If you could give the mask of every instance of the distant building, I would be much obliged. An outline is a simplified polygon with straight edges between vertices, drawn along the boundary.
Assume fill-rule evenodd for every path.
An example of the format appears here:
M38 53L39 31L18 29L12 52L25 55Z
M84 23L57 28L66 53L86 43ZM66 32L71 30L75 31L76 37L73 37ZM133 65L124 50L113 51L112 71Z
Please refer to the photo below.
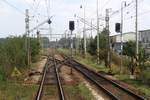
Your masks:
M116 52L120 53L121 51L121 34L119 34L111 36L111 41L113 50ZM124 33L122 34L123 40L122 39L123 44L124 44L129 41L135 41L135 33L133 32L127 32L129 33Z
M150 30L141 30L143 31L139 31L139 40L144 48L150 48Z
M146 52L150 54L150 29L148 30L143 30L139 31L139 42L145 50ZM118 52L119 54L121 51L121 34L119 34L111 36L112 47L114 51ZM123 38L123 44L124 44L129 41L136 41L136 34L133 32L127 32L129 33L124 33L122 34Z
M150 54L150 28L149 30L145 30L139 31L139 40L143 47L144 48L145 48L146 53Z

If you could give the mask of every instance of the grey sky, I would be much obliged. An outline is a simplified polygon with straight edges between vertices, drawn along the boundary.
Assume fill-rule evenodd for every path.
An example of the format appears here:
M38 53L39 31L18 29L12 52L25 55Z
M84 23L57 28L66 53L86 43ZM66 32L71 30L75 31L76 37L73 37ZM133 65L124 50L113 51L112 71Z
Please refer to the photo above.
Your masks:
M30 28L32 28L37 25L36 21L38 18L39 23L48 18L43 16L47 15L47 11L45 5L45 0L5 0L7 1L11 4L16 7L17 9L11 7L2 0L0 2L0 37L5 37L11 35L19 35L24 33L25 24L24 21L25 16L23 13L27 7L28 8L30 9L30 16L37 15L39 12L40 16L33 17L32 19L31 17ZM67 28L68 30L68 21L71 20L75 20L74 18L74 14L76 14L81 17L83 17L83 9L80 9L80 5L84 4L83 3L83 0L50 0L50 8L49 13L54 16L52 19L53 22L51 26L53 34L63 34L63 33ZM139 0L139 26L138 24L139 30L148 29L150 29L150 22L149 24L150 18L149 19L150 13L150 1L148 0ZM133 2L129 7L124 10L124 17L125 22L124 27L124 32L133 31L135 30L134 25L135 27L135 19L134 17L130 17L135 15L135 3ZM112 8L112 12L116 11L116 10L120 9L121 3L124 0L99 0L99 6L100 16L102 13L102 17L106 16L105 15L105 9L108 8ZM96 26L96 0L85 0L86 2L86 20L90 21L92 18ZM114 23L116 22L120 22L120 13L118 13L111 17L110 24L111 33L115 35L114 28ZM129 3L136 0L126 0L128 4ZM101 24L105 25L104 21L100 21L100 25ZM82 28L82 24L80 21L80 29ZM37 7L38 1L40 1L39 6ZM43 27L48 27L48 25L44 25ZM39 9L35 10L36 6L37 8Z

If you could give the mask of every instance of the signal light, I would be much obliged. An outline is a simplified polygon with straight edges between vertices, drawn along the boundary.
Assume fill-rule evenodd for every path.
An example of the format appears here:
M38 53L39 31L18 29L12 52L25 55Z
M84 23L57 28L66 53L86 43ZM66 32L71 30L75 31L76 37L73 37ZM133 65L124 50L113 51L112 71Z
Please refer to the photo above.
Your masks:
M48 23L49 24L53 23L52 22L49 18Z
M120 23L116 23L115 26L115 30L117 33L121 32L121 24Z
M74 29L75 24L74 26L74 21L69 21L69 30L73 31L75 28Z

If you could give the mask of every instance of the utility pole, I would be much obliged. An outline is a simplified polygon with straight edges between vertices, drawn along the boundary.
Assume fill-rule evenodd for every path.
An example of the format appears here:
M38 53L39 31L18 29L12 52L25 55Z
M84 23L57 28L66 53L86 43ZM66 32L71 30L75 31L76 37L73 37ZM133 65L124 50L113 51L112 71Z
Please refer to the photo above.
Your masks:
M77 55L77 47L78 45L77 34L75 34L75 55Z
M39 45L40 43L40 31L37 30L37 38Z
M99 64L100 63L99 54L100 49L99 46L99 16L98 3L99 3L98 0L97 1L97 63Z
M67 32L66 34L67 30L66 29L65 34L65 50L67 47Z
M91 38L92 40L92 35L93 29L92 25L93 23L91 18Z
M80 36L79 32L80 34L79 27L79 20L77 20L77 31L78 29L77 34L77 51L80 52Z
M136 19L135 24L136 38L136 61L138 67L139 54L139 42L138 38L139 40L138 27L138 0L136 0Z
M71 42L70 44L71 52L71 58L73 58L73 40L72 33L75 28L75 26L74 21L69 21L69 29L71 32L70 38ZM70 74L72 74L72 68L71 66L71 70Z
M111 50L110 52L111 48L110 41L110 37L109 24L109 10L111 9L106 9L106 19L105 17L106 24L106 28L108 40L107 39L108 42L107 47L108 51L107 54L108 52L107 57L108 66L110 69L110 73L111 71Z
M26 37L25 43L26 41L25 45L26 44L27 58L27 63L29 67L30 65L30 38L29 34L30 36L29 31L29 11L30 10L26 9L26 16L25 21L26 25L25 29L26 27L26 31L25 34L26 32L25 39Z
M86 44L86 32L85 28L86 30L85 17L85 7L86 3L85 5L85 0L84 1L84 27L83 32L84 44L84 56L86 57L87 48L85 47L87 47Z
M120 36L121 44L121 58L120 69L120 73L122 73L122 68L123 62L122 64L123 60L122 62L123 58L123 23L124 25L123 18L124 18L123 13L123 9L125 5L126 7L126 1L122 1L121 6L121 38Z

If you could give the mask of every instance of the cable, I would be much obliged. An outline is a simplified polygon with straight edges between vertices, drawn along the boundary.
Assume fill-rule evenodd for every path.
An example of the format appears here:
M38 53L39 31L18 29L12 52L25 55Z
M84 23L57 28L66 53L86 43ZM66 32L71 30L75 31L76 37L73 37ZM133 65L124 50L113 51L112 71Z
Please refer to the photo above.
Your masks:
M41 1L42 0L39 0L37 3L37 5L33 4L36 6L32 9L33 11L33 17L31 18L34 18L30 20L33 20L35 18L36 14L40 15L38 13L38 9L40 5Z
M143 13L138 14L138 16L141 16L145 14L150 13L150 9L149 11L141 12ZM136 17L136 15L132 15L134 16L131 16L125 19L125 20L129 20Z
M45 5L47 12L47 16L50 17L49 12L49 6L48 8L47 0L45 0Z
M26 1L28 0L24 0L24 1L28 7L32 9L32 6Z
M103 10L107 4L109 4L111 0L107 0L102 7L102 12Z
M113 12L112 13L110 16L111 17L117 14L120 14L118 13L122 10L120 9L118 10L117 10ZM127 6L123 7L123 9L126 8L130 7L132 3L133 5L134 1L131 1Z
M1 0L8 5L13 8L20 13L24 15L26 14L21 10L19 9L15 6L11 4L7 1L5 0Z
M119 9L115 11L110 15L111 17L118 14L121 10L122 9ZM135 1L133 0L131 2L126 5L128 6L123 7L123 9L126 8L130 7L134 2L135 4ZM141 1L138 3L143 2L143 0L139 0ZM134 10L134 9L133 8L133 10ZM131 11L131 10L130 9L130 11Z

